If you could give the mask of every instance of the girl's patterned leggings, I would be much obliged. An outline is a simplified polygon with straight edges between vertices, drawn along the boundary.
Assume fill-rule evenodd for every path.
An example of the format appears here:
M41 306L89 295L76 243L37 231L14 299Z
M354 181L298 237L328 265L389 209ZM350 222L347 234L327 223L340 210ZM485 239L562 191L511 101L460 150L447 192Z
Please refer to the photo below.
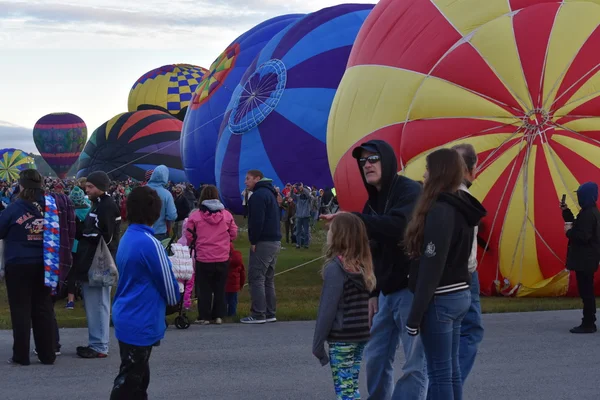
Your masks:
M363 352L365 347L366 343L347 343L331 342L328 347L331 367L336 395L338 400L360 400L359 385L359 375Z

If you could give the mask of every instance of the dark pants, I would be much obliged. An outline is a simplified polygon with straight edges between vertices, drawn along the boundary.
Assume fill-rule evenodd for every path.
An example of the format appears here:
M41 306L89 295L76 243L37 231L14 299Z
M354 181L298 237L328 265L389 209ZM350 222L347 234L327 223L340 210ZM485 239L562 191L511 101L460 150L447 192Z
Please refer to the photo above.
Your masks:
M237 292L227 292L226 295L227 311L227 315L230 316L234 316L237 314L238 294Z
M196 262L196 274L195 279L196 293L198 300L198 320L212 320L225 317L227 309L225 298L225 290L228 274L228 261L224 262L208 263Z
M576 276L578 288L583 304L583 316L582 325L594 325L596 321L596 301L594 293L594 276L595 272L588 272L576 271Z
M53 364L56 358L55 351L56 340L55 335L55 321L50 293L50 288L44 285L44 268L42 264L30 264L28 265L6 265L6 283L8 299L10 308L14 342L13 347L13 361L20 364L26 365L30 364L30 332L32 327L35 345L40 361L45 364Z
M114 382L114 385L111 393L110 400L144 400L148 399L147 391L150 381L150 374L149 361L151 354L152 346L143 346L145 347L130 345L119 341L121 364L119 372Z
M55 345L55 351L58 352L61 350L60 339L59 329L56 317L55 309L54 309L56 301L56 297L51 297L52 301L52 312L55 337L56 344Z
M290 243L290 231L292 234L293 237L293 226L289 220L285 220L287 221L284 221L285 233L286 243Z

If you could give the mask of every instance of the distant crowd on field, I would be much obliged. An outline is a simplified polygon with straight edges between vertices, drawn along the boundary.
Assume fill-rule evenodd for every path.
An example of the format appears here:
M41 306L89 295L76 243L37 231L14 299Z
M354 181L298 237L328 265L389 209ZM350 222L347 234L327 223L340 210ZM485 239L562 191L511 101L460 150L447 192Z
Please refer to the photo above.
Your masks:
M248 170L242 195L248 220L249 262L247 274L240 253L233 246L239 230L231 213L225 209L216 186L203 185L198 192L188 185L169 184L167 167L158 166L143 183L112 182L104 172L94 172L81 181L44 180L36 170L22 171L17 185L6 185L9 203L0 214L0 238L3 244L3 266L11 314L14 340L12 364L30 364L30 332L32 325L36 356L43 364L53 364L61 349L53 302L67 295L70 309L80 285L83 296L89 335L87 346L76 347L79 358L106 358L109 353L112 284L97 284L92 273L100 263L114 263L119 276L111 309L122 362L111 393L111 399L147 398L150 354L165 336L167 306L191 307L191 293L195 288L198 302L197 325L221 324L226 315L236 315L237 295L248 279L251 313L239 321L244 324L264 324L277 322L275 271L283 234L300 249L310 246L310 226L319 218L326 222L327 236L322 290L311 352L324 365L330 364L337 400L359 399L358 378L364 353L369 399L461 400L463 384L471 372L483 336L477 267L477 227L487 211L468 191L477 173L478 155L469 143L429 153L421 183L398 174L398 162L390 144L372 139L352 151L369 197L361 213L340 211L333 190L317 190L301 183L288 184L281 190L259 170ZM584 304L582 324L571 329L572 333L596 333L596 308L593 284L600 257L600 213L597 208L598 185L587 181L576 190L580 211L576 218L563 199L558 205L563 210L564 231L569 243L566 267L576 272L578 288ZM174 260L164 248L188 249L191 278L178 282ZM404 352L403 376L394 383L393 364L400 343ZM125 234L121 237L122 220L129 222Z

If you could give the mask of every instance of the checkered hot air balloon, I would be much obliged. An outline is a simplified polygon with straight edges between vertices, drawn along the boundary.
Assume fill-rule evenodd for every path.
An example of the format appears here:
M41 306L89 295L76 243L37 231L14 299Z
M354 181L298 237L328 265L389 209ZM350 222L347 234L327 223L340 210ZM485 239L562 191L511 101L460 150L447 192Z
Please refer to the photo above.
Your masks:
M270 40L283 29L303 16L302 14L293 14L280 16L263 22L248 31L233 41L213 63L198 85L185 118L182 133L182 159L189 180L196 186L203 184L215 184L214 166L216 145L220 127L223 121L223 115L234 91L245 72L256 56Z
M251 169L259 169L278 186L282 186L287 182L303 182L314 187L332 187L332 179L327 169L327 156L325 144L327 119L336 90L343 75L353 43L360 28L373 6L368 4L344 4L309 14L281 32L272 39L255 59L238 86L228 106L217 145L215 168L216 181L226 205L238 213L242 212L241 193L246 172Z
M187 64L174 64L163 66L148 72L139 78L133 86L130 91L128 103L128 109L131 112L143 109L157 109L171 114L182 120L185 115L188 105L200 81L207 70L201 67Z
M489 211L480 228L479 237L490 246L486 252L480 250L479 275L483 294L495 292L519 296L556 296L576 294L575 278L565 268L567 240L564 234L559 199L566 193L568 206L576 213L578 209L575 191L582 182L600 180L600 72L600 1L488 0L458 1L417 0L381 0L367 19L358 37L331 113L328 132L328 155L342 208L356 210L363 206L366 197L357 165L350 155L353 146L370 139L384 139L393 145L407 176L418 179L423 175L426 155L433 150L462 143L471 143L479 153L478 177L471 190Z

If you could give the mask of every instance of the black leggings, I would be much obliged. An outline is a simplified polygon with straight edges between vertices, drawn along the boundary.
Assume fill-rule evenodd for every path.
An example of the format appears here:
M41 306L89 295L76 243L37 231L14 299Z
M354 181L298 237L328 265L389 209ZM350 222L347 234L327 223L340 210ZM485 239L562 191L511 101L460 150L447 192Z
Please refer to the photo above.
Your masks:
M228 261L222 262L210 263L196 262L195 288L198 301L198 320L213 320L217 318L224 318L227 311L227 306L225 296L225 288L228 276Z
M152 346L136 346L127 344L119 341L121 364L119 372L114 382L114 385L111 393L110 400L144 400L148 399L147 391L150 381L150 374L149 361L151 354Z
M55 336L56 328L50 288L44 285L44 269L43 264L8 264L6 268L6 284L12 324L14 341L13 350L13 361L23 365L30 365L30 332L32 328L36 348L40 361L45 364L53 364L56 358L55 351L56 340Z

